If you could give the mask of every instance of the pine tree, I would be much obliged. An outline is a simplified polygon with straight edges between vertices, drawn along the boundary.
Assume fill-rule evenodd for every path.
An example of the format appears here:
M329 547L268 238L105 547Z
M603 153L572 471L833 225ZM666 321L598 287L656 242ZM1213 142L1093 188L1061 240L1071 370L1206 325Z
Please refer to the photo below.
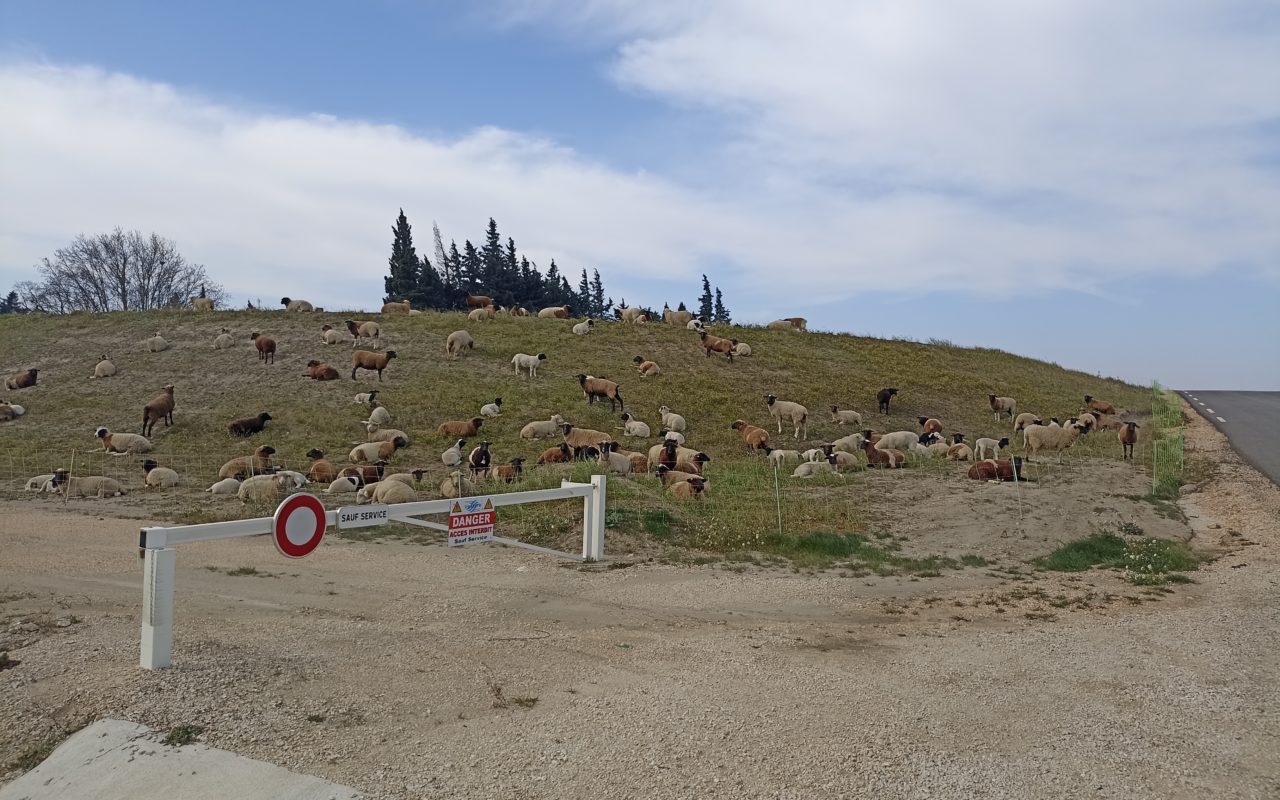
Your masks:
M480 254L469 240L465 239L459 273L459 283L465 291L474 294L484 288L484 264Z
M392 230L394 236L391 256L389 260L389 273L384 281L385 301L397 301L412 294L418 288L420 264L412 240L411 228L402 208Z
M713 314L713 318L716 323L725 324L729 324L732 322L729 311L723 304L721 290L716 286Z
M703 320L711 321L713 314L713 298L711 286L706 275L702 274L703 290L702 294L699 298L699 306L698 317Z
M0 314L18 313L22 310L18 292L15 290L11 290L6 297L3 302L0 302Z
M582 271L575 302L572 304L579 313L585 316L594 316L594 311L589 280L586 272L585 267Z
M480 286L490 292L501 290L505 261L505 254L495 220L491 216L486 233L486 240L480 252L483 265L481 271Z
M611 312L613 305L611 297L606 304L602 280L598 268L593 271L593 278L591 282L591 298L593 315L597 318L605 318Z
M680 302L677 309L679 311L686 311L687 309L684 303Z
M546 306L559 305L565 303L561 288L562 277L554 259L552 259L545 277L542 298L539 305Z

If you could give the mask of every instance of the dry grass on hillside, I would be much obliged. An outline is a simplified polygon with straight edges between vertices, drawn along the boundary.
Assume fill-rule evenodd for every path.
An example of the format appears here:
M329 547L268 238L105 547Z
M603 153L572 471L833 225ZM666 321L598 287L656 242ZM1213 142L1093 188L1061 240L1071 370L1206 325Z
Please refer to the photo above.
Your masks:
M932 481L964 471L959 464L926 463L893 478L860 474L804 482L776 475L761 458L748 455L729 423L739 417L771 429L764 393L804 403L811 411L809 447L852 431L827 422L830 404L860 410L874 430L918 430L917 415L934 416L970 437L1010 435L1010 423L993 421L985 396L990 392L1017 397L1020 409L1064 418L1080 410L1084 394L1102 397L1140 417L1150 413L1149 390L993 350L728 326L712 332L751 343L755 355L730 362L705 358L693 332L659 325L602 324L588 337L573 336L570 322L527 318L469 322L458 312L382 318L384 347L398 351L380 387L373 373L349 380L350 345L321 345L320 325L369 315L336 313L296 314L274 312L160 312L99 315L0 317L5 372L33 366L41 370L39 387L7 394L29 410L20 421L0 426L0 477L9 496L18 496L24 478L75 462L77 473L119 476L135 491L110 503L120 512L186 521L236 518L270 511L203 494L223 462L266 442L277 448L279 463L302 469L306 450L320 446L337 464L362 436L366 409L352 404L353 393L374 388L415 443L392 460L395 468L427 467L422 496L434 498L445 471L437 454L451 443L434 432L441 420L469 418L496 396L504 397L504 414L481 429L499 463L520 455L530 462L553 441L521 442L517 432L526 422L559 412L575 425L609 431L621 424L607 404L588 406L573 376L581 371L620 381L627 408L658 431L657 407L667 403L689 420L688 442L713 456L707 472L713 492L704 504L673 502L650 476L610 481L610 532L635 550L680 545L723 552L767 548L766 535L781 528L787 537L824 532L875 532L875 480ZM142 456L103 456L92 433L99 424L119 431L139 432L142 406L167 382L176 385L175 426L156 428L154 459L181 472L188 485L166 496L142 492ZM577 505L545 504L503 512L525 539L574 548ZM558 485L562 477L581 479L597 466L579 464L555 469L535 468L516 487L485 487L496 492ZM266 410L274 417L266 432L249 441L230 438L227 421ZM1115 434L1103 432L1083 439L1071 457L1119 458ZM443 338L461 327L475 335L478 349L456 363L444 359ZM535 380L513 375L512 354L542 352L549 355ZM248 338L255 329L280 342L276 364L262 366ZM319 384L302 377L306 361L315 358L335 364L344 378ZM642 379L630 365L635 354L656 360L665 372L659 379ZM100 353L111 355L121 374L109 379L88 380ZM884 385L900 388L889 416L876 414L875 392ZM159 329L173 347L162 353L146 353L140 342ZM224 325L236 336L236 348L215 352L212 340ZM1138 448L1139 463L1149 463L1150 448L1144 440ZM641 451L657 441L623 443ZM794 447L788 429L779 446Z

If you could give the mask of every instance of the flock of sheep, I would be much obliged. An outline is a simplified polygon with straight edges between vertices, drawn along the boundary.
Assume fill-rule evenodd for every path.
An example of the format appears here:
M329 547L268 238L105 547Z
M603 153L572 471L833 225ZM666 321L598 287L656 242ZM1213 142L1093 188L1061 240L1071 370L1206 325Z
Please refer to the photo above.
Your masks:
M427 468L394 469L391 462L414 443L410 433L395 427L392 413L372 390L354 396L368 438L347 452L347 464L336 463L320 447L308 450L306 471L291 470L272 462L277 450L265 444L222 465L208 491L215 495L235 495L245 502L278 499L296 490L315 485L327 494L354 494L356 503L391 503L415 500ZM667 404L656 409L661 423L656 442L629 449L623 443L654 439L651 427L627 410L620 383L581 372L575 376L587 405L607 401L622 423L605 432L569 423L560 413L526 423L520 430L520 440L560 439L532 458L537 467L591 459L616 476L655 474L667 493L678 498L699 498L709 493L708 453L688 445L689 424ZM915 460L936 459L971 463L967 476L979 481L1020 481L1023 457L1002 458L1011 438L979 438L970 445L962 432L945 436L941 420L919 416L920 429L878 433L865 427L862 413L831 405L830 423L855 428L852 434L804 450L774 447L770 431L740 418L730 423L750 453L764 455L775 468L796 462L792 477L804 478L865 468L900 469ZM443 497L474 495L485 480L509 484L521 480L528 458L518 457L499 463L488 440L467 444L504 415L501 396L482 406L475 417L440 422L434 433L446 447L438 455L448 473L438 488ZM1043 453L1056 453L1059 459L1082 436L1096 430L1115 430L1127 459L1137 439L1137 423L1123 421L1112 404L1086 395L1084 409L1065 423L1018 411L1016 399L991 394L987 400L994 418L1011 420L1014 434L1022 433L1026 461ZM167 385L143 407L141 433L117 432L101 426L94 433L106 453L125 455L150 453L156 422L173 425L176 402L173 385ZM380 384L397 352L359 349L381 345L382 323L347 319L343 326L352 339L351 379L361 370L376 372ZM106 498L126 493L119 481L105 476L73 476L63 469L30 478L27 489ZM721 354L728 360L752 355L748 344L711 335L690 312L665 309L663 323L696 331L704 355ZM808 440L810 411L802 404L765 394L762 405L781 439L786 425L794 441ZM178 472L149 458L142 463L145 486L166 489L184 482ZM480 321L497 315L530 316L523 308L501 309L487 296L468 296L469 320ZM263 433L272 417L266 412L228 422L231 436L247 438ZM468 330L456 330L445 338L445 359L463 359L476 345ZM547 354L516 353L510 361L516 375L536 379ZM276 339L256 331L250 335L260 363L274 364ZM326 362L311 359L303 376L318 381L339 380L342 373ZM6 378L6 389L19 390L37 385L38 369L27 369ZM635 356L631 361L641 378L660 376L663 369L650 358ZM118 372L110 359L102 355L90 378L106 380ZM625 324L648 324L649 316L634 309L620 309L617 317ZM325 323L320 331L323 345L337 345L345 339L339 329ZM886 415L898 389L890 386L877 392L878 411ZM769 327L805 332L808 323L800 317L772 322ZM4 401L0 403L0 422L23 415L23 407ZM170 346L159 332L142 343L148 352L162 352ZM213 349L233 348L236 340L224 327L213 341ZM568 320L568 306L540 310L536 317ZM281 299L286 311L315 311L305 300ZM407 303L387 303L382 314L415 314ZM588 336L595 328L595 319L572 324L571 333ZM197 311L213 310L203 297L191 301Z

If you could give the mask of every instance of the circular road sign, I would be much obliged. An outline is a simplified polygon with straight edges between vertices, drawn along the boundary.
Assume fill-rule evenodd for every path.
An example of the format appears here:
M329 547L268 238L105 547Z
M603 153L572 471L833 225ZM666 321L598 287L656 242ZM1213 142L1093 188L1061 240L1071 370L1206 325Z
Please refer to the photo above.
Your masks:
M320 500L313 495L306 493L297 493L285 499L277 509L273 517L273 540L278 551L288 558L302 558L318 548L326 529L326 512Z

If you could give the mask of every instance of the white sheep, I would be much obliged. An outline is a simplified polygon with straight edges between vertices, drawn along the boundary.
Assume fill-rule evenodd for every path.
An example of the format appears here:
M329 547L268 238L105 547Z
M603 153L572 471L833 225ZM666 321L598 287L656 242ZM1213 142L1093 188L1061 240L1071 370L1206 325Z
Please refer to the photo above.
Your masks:
M218 481L205 490L215 495L230 495L237 494L241 482L235 478L226 478Z
M1021 431L1031 424L1041 424L1040 417L1036 414L1028 412L1024 412L1017 415L1014 424L1014 432Z
M151 442L143 435L128 433L113 433L104 427L99 427L95 432L95 436L101 440L105 451L118 455L149 452L152 448Z
M824 460L827 457L821 448L812 448L802 452L801 455L802 461L807 462L815 462Z
M458 439L454 445L446 450L441 455L441 459L445 466L458 466L462 461L462 449L465 444L465 439Z
M235 341L228 328L223 327L218 336L214 338L213 347L214 350L229 349L234 347Z
M731 339L733 346L732 352L735 357L748 357L752 355L752 348L746 343Z
M686 444L686 437L681 433L665 429L659 431L659 438L664 441L669 440L675 440L680 445Z
M765 395L765 401L769 407L769 411L778 424L778 433L782 432L783 418L787 419L794 427L794 438L798 440L802 438L807 438L807 408L798 403L780 400L774 395ZM803 430L804 436L800 436Z
M779 466L793 460L799 462L804 460L800 451L787 449L771 449L766 446L767 457L772 465Z
M535 439L551 437L558 435L565 420L558 414L553 414L548 421L533 421L525 425L520 432L520 438L525 439Z
M388 409L378 401L373 401L373 407L368 418L368 422L374 423L380 425L390 424L393 418Z
M67 471L63 469L55 470L54 476L49 483L55 491L63 493L68 497L96 497L100 498L124 495L125 491L119 482L111 478L100 476L70 477Z
M650 427L645 423L636 419L629 413L625 413L620 416L624 424L620 429L623 431L624 435L633 437L648 438L651 434Z
M107 355L102 355L99 362L96 365L91 379L110 377L117 374L117 368L110 360Z
M473 321L482 321L495 318L496 314L496 309L492 306L487 306L482 308L477 308L470 311L468 315L468 320Z
M479 412L482 417L496 417L501 415L502 398L498 397L491 403L483 405Z
M672 412L668 406L664 405L658 409L661 419L663 427L669 431L681 433L687 429L687 424L685 418L678 414Z
M371 502L384 504L413 502L418 498L412 487L401 481L384 478L380 481L366 485L357 495L357 503L362 504Z
M1065 427L1057 426L1031 425L1024 429L1024 441L1028 461L1042 450L1049 450L1057 453L1059 464L1062 459L1062 453L1073 446L1082 431L1075 422L1069 422Z
M145 475L145 486L156 488L170 488L181 484L181 479L177 472L170 468L158 466L154 460L146 459L143 464Z
M336 479L330 483L329 487L322 490L325 494L336 494L353 493L357 491L359 487L359 482L358 478L351 476L344 476Z
M48 473L35 476L29 479L24 486L24 491L35 491L39 492L54 491L51 482L54 476L52 473Z
M159 352L169 349L170 346L165 339L161 336L160 332L157 331L154 336L144 340L144 345L149 352Z
M909 450L912 443L919 443L921 434L911 431L898 431L892 433L884 434L874 445L875 448L882 451L889 450L899 450L905 452Z
M242 481L237 491L238 498L243 502L247 503L253 501L265 501L278 498L282 496L293 488L294 481L290 476L274 474L251 476Z
M791 477L796 478L808 478L818 474L828 473L844 477L836 468L835 465L825 460L819 460L817 461L806 461L799 464L793 472Z
M834 449L840 451L854 453L862 452L865 440L864 436L859 432L834 440L832 443Z
M529 355L522 353L518 353L510 360L515 369L515 372L518 376L523 368L528 374L530 378L536 377L538 368L541 361L546 360L547 357L545 353L539 353L535 355Z
M586 335L590 333L594 326L594 321L589 318L583 322L576 324L572 327L572 332L577 335Z
M329 324L325 324L322 328L322 343L326 345L335 345L340 343L343 339L342 333Z
M633 463L630 457L615 451L607 445L602 447L599 459L600 463L606 465L611 473L624 476L631 474L633 469Z
M475 342L472 336L465 330L458 330L450 333L446 340L446 358L449 360L456 360L475 347Z
M1001 449L1009 445L1009 441L1008 437L1004 437L999 440L992 438L983 437L976 440L974 450L976 460L994 459L998 458Z
M370 420L366 420L365 424L369 442L390 442L398 438L403 438L407 444L400 446L408 446L411 442L409 435L404 431L391 428L384 428L379 424Z
M25 407L6 401L0 401L0 422L10 421L22 416L26 413Z
M463 475L461 471L455 471L444 479L440 485L441 494L447 498L460 497L474 495L476 491L476 486L472 481Z
M375 400L379 390L371 390L373 391L359 393L355 394L353 399L352 404L371 404Z
M701 331L705 330L704 324L701 319L691 319L686 325L686 329L690 330Z
M833 404L830 408L831 412L831 422L841 425L853 425L861 427L862 423L862 415L858 412L850 410L841 410Z

